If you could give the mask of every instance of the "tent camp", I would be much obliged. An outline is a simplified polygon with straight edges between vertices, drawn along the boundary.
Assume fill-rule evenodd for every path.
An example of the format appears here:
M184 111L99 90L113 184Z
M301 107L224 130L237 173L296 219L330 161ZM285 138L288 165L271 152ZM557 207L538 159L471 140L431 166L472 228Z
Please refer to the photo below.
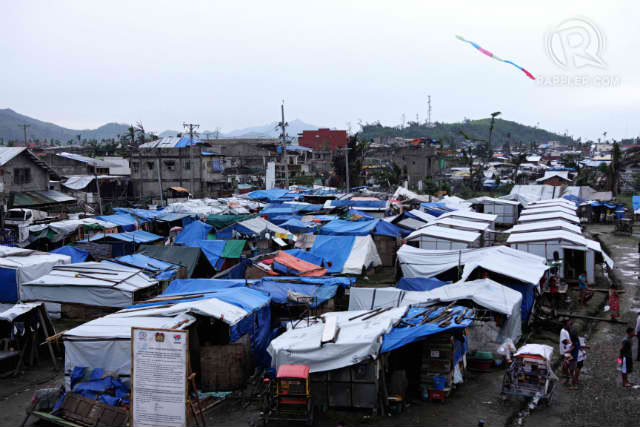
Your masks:
M178 245L193 246L193 242L202 240L206 240L209 234L214 227L210 225L199 221L193 221L184 228L177 236L175 242Z
M481 279L468 282L460 282L445 285L426 291L406 291L396 288L354 288L350 290L349 311L358 310L370 310L376 308L398 307L410 305L417 306L426 306L441 302L464 301L471 301L478 306L507 316L507 322L492 334L490 342L501 344L507 337L516 342L521 335L521 326L522 318L521 309L522 295L518 292L489 279Z
M39 301L99 307L109 309L122 308L155 295L160 292L157 280L149 278L139 269L107 262L86 262L82 263L56 266L47 274L23 284L22 301Z
M509 277L521 282L538 286L540 279L548 268L545 258L505 246L497 246L475 249L465 249L448 251L436 250L427 250L415 248L408 245L403 245L398 252L398 260L404 277L433 277L442 275L446 273L451 274L464 281L478 268ZM458 267L462 267L462 272L458 275Z
M241 287L220 286L218 281L210 281L209 285L199 282L196 288L184 284L177 290L169 288L162 302L141 305L96 319L65 332L63 338L65 349L65 385L69 387L71 373L76 366L102 369L106 372L114 372L119 378L129 378L131 371L131 327L141 327L160 329L181 329L190 331L191 367L199 379L199 388L203 391L226 391L239 387L249 374L245 372L250 369L254 362L260 365L268 364L265 351L270 337L270 324L269 297L258 291ZM238 353L237 349L226 346L233 343L243 344L247 350ZM238 370L237 383L230 380ZM250 354L252 360L247 360L245 354ZM213 356L219 362L211 364ZM193 290L199 293L193 297Z
M562 260L560 267L560 276L570 280L577 280L578 275L586 270L588 283L595 283L595 264L603 262L613 269L614 262L602 249L599 243L572 232L561 230L551 230L523 233L515 233L510 235L506 243L514 249L543 257L549 260L557 259Z
M72 261L70 256L61 254L53 254L30 250L0 245L0 302L13 303L24 300L21 291L23 284L36 279L50 272L53 267L62 264L68 264Z
M420 248L424 249L441 250L462 249L480 246L481 234L477 232L461 230L437 225L433 225L422 228L411 233L406 239L409 242L414 242L418 244Z
M215 274L215 270L202 250L198 247L161 246L155 245L142 245L139 249L138 253L169 263L179 265L185 268L185 272L186 278L210 278Z
M371 236L340 236L318 235L315 239L313 245L310 250L311 253L327 261L327 268L330 273L341 274L359 275L370 268L380 266L382 262L379 255L375 244Z

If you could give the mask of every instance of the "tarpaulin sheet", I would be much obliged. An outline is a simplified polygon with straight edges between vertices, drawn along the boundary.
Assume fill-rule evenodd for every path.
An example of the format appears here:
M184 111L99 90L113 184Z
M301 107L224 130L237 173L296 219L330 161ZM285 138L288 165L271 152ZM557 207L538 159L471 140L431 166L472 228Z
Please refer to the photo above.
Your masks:
M77 263L86 261L89 255L90 254L86 251L72 247L73 246L66 245L49 252L52 253L66 255L71 257L71 263Z
M178 279L172 281L167 288L161 295L162 296L194 295L206 293L212 293L217 292L223 289L238 287L244 287L246 282L245 280L232 280L210 279Z
M116 225L124 231L133 231L137 229L137 223L136 218L129 214L122 213L120 214L97 216L96 219L112 223Z
M197 274L201 277L211 277L215 271L199 247L157 246L159 245L144 245L140 247L138 252L148 256L185 267L187 278L191 278L193 274Z
M395 288L410 291L428 291L452 283L439 280L435 278L422 278L420 277L412 278L402 277L398 282Z
M323 258L312 253L304 250L298 249L292 249L284 251L298 258L313 264L320 266L326 266L326 262Z
M234 259L241 258L246 244L246 240L226 240L225 246L223 251L221 255L224 258L230 258Z
M330 207L342 207L365 208L370 208L368 209L376 208L381 210L386 209L387 202L383 200L330 200L326 202L328 202Z
M87 239L81 240L80 242L107 240L118 240L123 242L140 243L149 243L164 239L165 237L141 230L136 230L136 231L116 233L96 234Z
M290 190L282 189L272 189L268 190L258 190L248 193L247 195L250 199L255 200L263 200L271 202L282 198L288 194Z
M224 240L200 240L192 242L189 246L195 247L199 247L202 251L211 264L216 270L220 270L220 269L224 263L224 259L222 256L225 247L226 241Z
M221 229L242 221L253 218L257 215L220 215L212 214L207 217L206 222L213 226L217 229Z
M207 236L213 227L200 221L194 221L185 227L178 235L175 242L177 244L181 244L187 246L196 246L195 242L203 240L207 240Z
M410 232L406 230L388 222L382 220L378 220L375 228L374 235L377 235L393 237L406 237Z
M334 277L330 276L320 277L295 277L273 276L262 278L261 280L282 283L287 282L303 284L311 284L319 286L332 285L338 285L347 288L354 284L356 280L355 278L345 277Z
M304 222L295 218L291 218L280 224L280 228L281 227L295 234L306 233L311 233L316 229L317 224L312 222Z
M269 221L279 226L284 223L291 219L294 219L301 220L302 216L298 215L288 214L284 215L280 215L274 216L269 217Z
M17 273L17 269L5 268L0 268L0 302L18 302L18 286L16 277Z
M423 339L428 336L444 332L449 332L466 328L472 323L472 314L468 315L471 318L463 320L459 325L453 321L449 321L448 325L444 327L439 327L439 322L419 324L423 319L422 317L411 318L424 311L424 308L410 308L403 318L404 321L415 326L412 327L395 327L388 333L383 336L383 342L379 353L385 353ZM465 312L466 308L459 306L455 306L451 309L454 316L459 315ZM444 310L444 307L439 310L431 314L428 318L434 318Z
M277 304L294 305L301 304L288 298L290 292L292 292L313 298L310 305L313 307L317 307L335 296L339 285L316 286L316 285L299 284L287 282L277 282L261 280L250 285L248 287L262 292L271 297L272 301Z
M135 254L122 256L114 259L118 263L130 266L138 267L149 273L158 280L168 280L176 273L179 266L141 254L137 253Z
M311 276L318 277L323 276L329 272L326 269L315 264L303 260L283 251L279 251L274 259L273 268L277 273L291 274L297 276Z
M636 212L639 208L640 210L640 195L633 195L632 198L632 203L633 211Z
M318 235L315 240L313 246L310 251L311 253L328 261L328 265L327 267L330 273L341 273L354 245L355 240L355 236L338 236Z
M362 236L371 234L374 230L379 220L359 221L335 220L324 225L317 233L321 235L344 236L355 236L359 235Z
M503 283L502 285L507 287L518 292L522 295L521 309L521 313L522 323L526 325L528 321L535 302L535 289L533 285L528 285Z
M371 220L375 219L374 217L363 212L355 209L349 209L346 215L359 217L363 220Z

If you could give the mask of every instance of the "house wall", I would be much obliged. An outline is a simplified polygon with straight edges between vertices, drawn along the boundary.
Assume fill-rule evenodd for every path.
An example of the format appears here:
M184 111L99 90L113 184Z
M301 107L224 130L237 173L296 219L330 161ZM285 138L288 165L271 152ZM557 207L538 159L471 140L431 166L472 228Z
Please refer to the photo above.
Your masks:
M4 184L5 192L40 191L44 191L49 189L49 175L46 169L38 165L30 158L26 152L23 152L18 155L6 163L0 170L1 179ZM30 169L30 174L31 178L29 182L21 184L15 184L15 169Z
M433 148L427 146L423 147L408 147L397 149L393 154L393 161L399 165L402 169L406 168L410 185L416 185L419 181L439 175L441 173L440 160Z

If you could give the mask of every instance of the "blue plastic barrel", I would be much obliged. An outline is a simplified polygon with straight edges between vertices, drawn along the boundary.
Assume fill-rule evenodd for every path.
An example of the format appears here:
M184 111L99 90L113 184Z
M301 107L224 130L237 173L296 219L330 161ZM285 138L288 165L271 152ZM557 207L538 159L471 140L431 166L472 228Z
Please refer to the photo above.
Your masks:
M442 376L434 376L433 379L433 388L436 390L444 390L446 386L446 378Z

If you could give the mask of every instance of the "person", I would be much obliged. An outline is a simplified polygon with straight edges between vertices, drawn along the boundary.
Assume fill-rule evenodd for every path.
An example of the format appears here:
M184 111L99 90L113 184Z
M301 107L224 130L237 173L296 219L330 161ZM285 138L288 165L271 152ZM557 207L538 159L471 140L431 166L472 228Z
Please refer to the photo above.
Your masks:
M573 328L569 328L570 344L569 352L570 356L569 363L569 368L571 383L568 387L569 390L577 390L579 373L578 366L578 362L581 346L579 337Z
M610 316L612 320L618 319L619 315L619 296L615 287L612 283L609 289L609 298Z
M586 353L587 348L584 337L579 337L580 349L579 347L575 376L575 384L579 386L579 376L582 369L587 356Z
M563 327L560 332L559 347L560 356L562 357L562 375L568 379L570 375L569 369L570 355L569 351L571 346L570 332L569 331L571 327L571 320L568 318L563 321Z
M584 307L585 301L585 295L588 289L586 276L586 272L582 272L578 277L578 284L580 295L580 303L581 307Z
M636 321L635 334L638 339L637 359L637 361L640 361L640 334L639 336L640 330L640 313L639 313Z
M622 342L620 350L620 354L621 364L620 368L622 379L623 387L631 387L634 385L628 381L628 377L633 371L633 362L631 345L631 341L635 333L634 328L628 327L626 330L626 335Z
M560 297L558 286L558 278L556 273L556 269L554 266L551 270L550 283L550 290L552 305L554 309L558 309Z

